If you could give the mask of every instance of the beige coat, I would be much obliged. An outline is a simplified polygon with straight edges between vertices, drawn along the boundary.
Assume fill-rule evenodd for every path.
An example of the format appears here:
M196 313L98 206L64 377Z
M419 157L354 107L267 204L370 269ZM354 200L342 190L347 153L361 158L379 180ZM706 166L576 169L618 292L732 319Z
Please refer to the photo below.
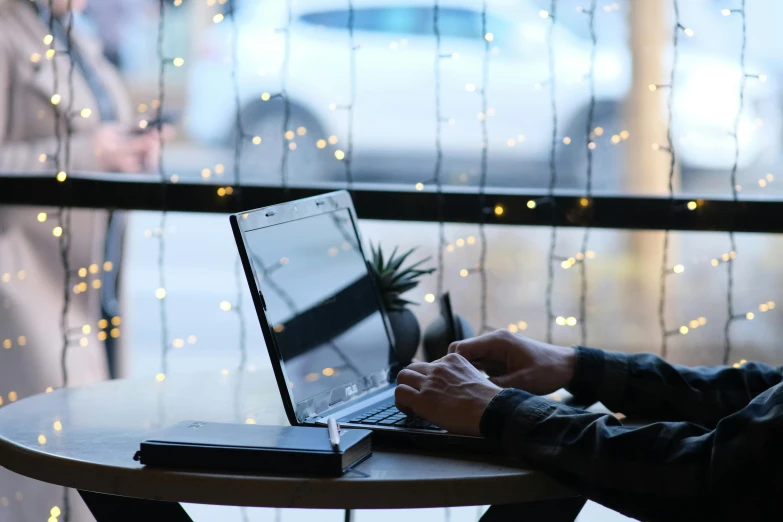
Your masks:
M0 171L56 173L55 165L48 159L57 148L54 127L56 108L65 112L71 106L74 134L71 143L71 164L64 167L66 171L96 170L96 154L92 147L92 134L101 122L95 99L84 78L77 69L73 76L73 93L68 87L69 57L64 53L57 54L54 60L47 60L44 38L49 32L26 0L0 0ZM60 316L63 300L64 273L59 260L58 239L51 234L56 224L56 209L49 208L0 206L0 407L22 398L61 386L60 357L61 351ZM100 312L99 292L91 284L101 276L88 271L87 278L74 274L71 286L86 281L89 291L77 295L70 289L72 300L67 322L75 331L67 361L70 385L75 386L107 378L105 347L98 339ZM62 489L19 477L0 467L0 520L46 520L53 505L62 506ZM107 217L107 211L72 210L72 241L69 258L74 271L96 264L103 269L103 246ZM130 124L133 115L131 104L117 71L102 57L100 47L94 41L81 37L74 31L73 35L85 58L96 70L113 100L119 120ZM52 425L58 419L42 419L41 426L47 437L54 436ZM50 101L54 93L62 96L57 108ZM91 109L90 118L82 118L79 113L83 109ZM39 212L47 212L46 221L38 221ZM89 325L90 333L85 335L80 330ZM58 89L54 90L56 62ZM80 346L80 338L86 338L87 346ZM84 511L82 505L74 515Z

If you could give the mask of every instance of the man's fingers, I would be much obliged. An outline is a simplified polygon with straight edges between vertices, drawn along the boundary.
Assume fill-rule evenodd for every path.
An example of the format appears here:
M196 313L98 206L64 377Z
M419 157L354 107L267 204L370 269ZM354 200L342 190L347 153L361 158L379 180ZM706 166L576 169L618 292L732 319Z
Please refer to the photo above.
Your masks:
M420 392L409 386L404 384L398 384L395 390L395 404L399 410L408 415L414 414L415 410L415 406Z
M432 371L432 363L420 362L413 362L406 367L406 369L412 370L420 374L427 375Z
M486 358L491 353L493 346L493 340L485 336L477 337L452 343L449 347L449 353L455 353L461 355L469 361Z
M403 369L398 373L397 377L397 381L398 385L405 385L413 388L420 391L426 379L425 375L409 369Z

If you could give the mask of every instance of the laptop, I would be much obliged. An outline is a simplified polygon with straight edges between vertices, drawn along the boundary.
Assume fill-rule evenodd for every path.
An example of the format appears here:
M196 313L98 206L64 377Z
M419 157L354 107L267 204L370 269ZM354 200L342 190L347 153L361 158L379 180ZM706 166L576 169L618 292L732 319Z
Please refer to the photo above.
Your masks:
M483 438L452 434L422 419L408 417L394 406L394 392L399 365L395 356L393 334L374 278L364 252L351 197L346 190L231 215L230 220L288 420L294 426L323 426L331 416L344 427L373 429L373 443L434 448L454 448L482 451L488 449Z

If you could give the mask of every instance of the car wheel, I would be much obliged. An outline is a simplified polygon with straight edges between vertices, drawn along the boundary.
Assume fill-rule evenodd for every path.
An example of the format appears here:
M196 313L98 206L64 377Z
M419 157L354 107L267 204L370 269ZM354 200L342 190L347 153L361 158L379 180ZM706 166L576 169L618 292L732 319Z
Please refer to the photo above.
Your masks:
M306 183L312 181L333 181L338 179L338 171L342 171L342 165L334 157L329 145L318 147L319 141L328 139L316 118L298 106L291 104L287 124L284 130L285 110L282 100L271 101L248 107L243 114L244 130L247 136L241 166L244 182L267 184L281 184L285 180L290 183Z

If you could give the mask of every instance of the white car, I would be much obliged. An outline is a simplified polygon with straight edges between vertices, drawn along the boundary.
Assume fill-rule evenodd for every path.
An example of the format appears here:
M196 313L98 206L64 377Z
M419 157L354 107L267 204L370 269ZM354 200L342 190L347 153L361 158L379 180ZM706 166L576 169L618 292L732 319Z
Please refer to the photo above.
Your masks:
M349 43L349 13L346 0L297 0L290 14L286 0L260 2L246 1L238 5L237 78L245 140L243 174L246 182L277 182L280 178L283 151L286 147L288 180L345 179L344 161L337 159L349 150L349 117L352 121L353 179L416 183L432 181L435 162L436 112L435 63L440 63L441 142L443 153L442 181L448 184L478 184L481 172L482 119L486 119L489 157L487 182L491 185L546 187L552 127L547 36L551 21L543 11L550 3L542 0L492 0L486 18L486 35L482 28L481 3L474 0L444 0L439 3L440 54L436 53L432 0L353 0L354 50ZM731 164L734 149L726 146L736 111L739 64L682 49L675 100L675 142L683 166L721 168ZM554 32L558 130L558 188L583 186L589 89L590 49L587 14L570 11L559 13ZM232 75L233 29L228 17L203 35L203 52L192 64L185 125L192 138L206 144L226 144L232 141L236 126ZM598 12L596 16L600 36L594 74L596 97L595 126L602 129L596 137L595 189L614 187L621 167L611 140L623 130L620 113L631 84L631 56L618 31L623 18ZM763 139L751 139L761 107L750 92L741 126L742 162L748 164L779 136L769 131ZM489 46L486 92L482 93L486 42ZM352 55L355 62L355 100L350 99ZM283 90L290 105L288 124L284 125ZM481 105L486 94L486 114Z

